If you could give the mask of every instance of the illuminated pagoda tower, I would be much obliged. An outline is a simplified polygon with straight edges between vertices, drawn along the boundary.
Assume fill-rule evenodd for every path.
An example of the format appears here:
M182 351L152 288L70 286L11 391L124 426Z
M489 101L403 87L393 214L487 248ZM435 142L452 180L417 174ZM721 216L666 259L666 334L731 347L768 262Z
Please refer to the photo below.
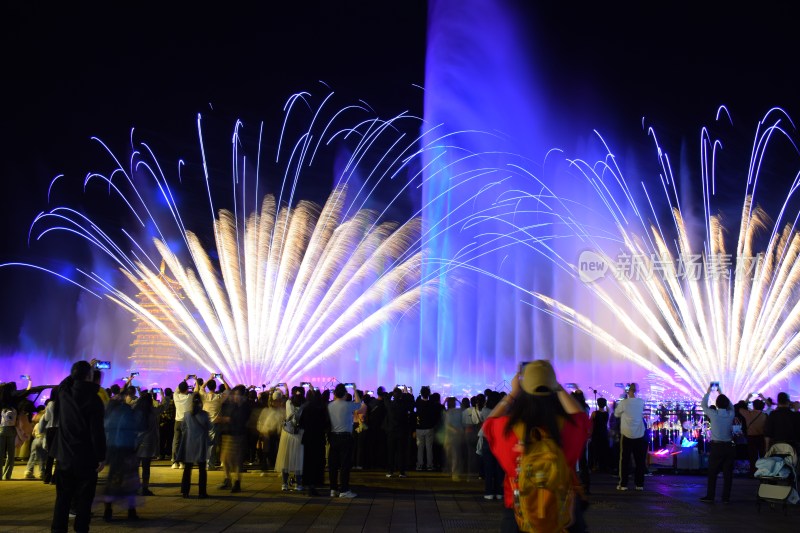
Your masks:
M137 324L133 332L134 340L132 344L133 352L129 358L131 362L131 369L139 371L144 378L160 380L180 372L180 367L183 357L177 345L170 339L147 321L137 315L132 320ZM139 284L138 303L162 323L169 324L176 321L166 306L158 306L153 302L158 300L153 291L144 284ZM169 287L178 298L183 299L184 297L179 284L165 274L165 264L162 260L158 277Z

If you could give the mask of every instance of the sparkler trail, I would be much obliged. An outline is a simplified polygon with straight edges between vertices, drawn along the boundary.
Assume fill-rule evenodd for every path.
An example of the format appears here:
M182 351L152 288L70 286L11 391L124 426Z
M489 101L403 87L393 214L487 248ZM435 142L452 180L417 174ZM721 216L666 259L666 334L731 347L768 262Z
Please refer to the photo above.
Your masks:
M417 307L422 297L443 290L442 279L470 260L468 247L457 259L431 257L426 245L448 231L462 231L477 193L449 211L445 219L423 222L420 217L427 203L402 224L385 220L391 204L381 211L368 208L375 190L398 177L407 178L392 202L429 179L449 180L438 198L477 179L489 179L488 190L513 171L477 164L481 155L457 147L457 135L486 135L475 131L436 135L437 126L424 125L419 118L402 113L388 120L375 117L366 105L356 104L328 112L331 93L314 109L309 93L297 93L287 101L276 158L283 174L279 192L261 197L261 127L256 161L248 163L241 136L242 122L236 121L232 141L232 209L216 209L212 184L218 180L208 158L201 117L197 121L202 164L200 168L213 221L213 247L204 246L202 236L189 229L177 201L176 186L147 144L136 144L131 133L131 155L126 165L107 144L95 138L115 164L110 173L90 172L83 182L85 190L99 182L135 223L135 228L115 227L94 218L91 213L60 205L38 215L30 226L30 239L37 241L54 232L76 236L102 252L131 285L117 282L117 276L75 267L73 276L60 276L99 297L105 297L139 317L173 341L185 355L210 373L220 371L234 381L249 384L295 380L324 360L348 352L363 338L379 330L387 330ZM323 148L343 140L355 145L324 206L295 199L301 177ZM308 107L311 118L293 143L287 136L292 114ZM424 126L418 138L407 138L402 129L409 123ZM68 179L60 174L47 190L50 199ZM182 186L193 178L180 175L190 172L181 160L177 171ZM455 162L427 168L447 154L456 154ZM146 305L132 296L138 293L149 299ZM363 184L353 186L355 176L363 177ZM423 155L430 157L426 166L418 162Z
M619 355L655 373L685 392L704 393L710 381L721 381L725 392L733 399L745 398L750 392L769 390L800 369L800 294L797 289L800 278L800 236L796 227L800 212L790 215L790 206L800 181L796 170L778 216L772 223L764 210L756 204L757 187L768 144L778 138L786 139L794 155L798 153L793 122L782 109L771 109L759 123L752 148L735 250L726 248L725 233L729 230L711 205L716 189L716 167L723 145L704 128L700 135L704 230L701 246L692 235L680 206L677 185L668 156L650 129L658 155L662 192L670 217L661 217L643 183L646 205L638 205L609 147L605 159L594 164L575 159L568 162L586 180L610 219L604 224L590 224L585 217L574 214L591 212L588 203L585 209L563 209L572 202L546 193L508 192L497 197L491 208L511 229L483 245L488 251L511 247L543 255L575 282L577 303L563 301L530 287L516 287L531 297L529 304L570 324ZM529 204L538 206L545 202L552 208L553 227L561 227L560 236L578 236L581 247L604 271L586 271L590 262L576 264L514 222ZM587 301L606 310L626 335L614 335L602 321L602 314L580 311ZM484 220L475 216L473 222L479 226ZM675 381L670 373L680 377L684 384Z

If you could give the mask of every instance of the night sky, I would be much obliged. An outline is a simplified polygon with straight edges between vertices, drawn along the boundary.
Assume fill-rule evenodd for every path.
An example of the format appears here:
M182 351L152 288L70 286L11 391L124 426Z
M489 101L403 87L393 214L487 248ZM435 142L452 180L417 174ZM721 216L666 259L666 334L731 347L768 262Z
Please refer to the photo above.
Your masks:
M351 1L303 2L214 3L214 8L195 3L126 3L109 2L93 7L63 3L15 2L0 6L3 111L0 119L3 241L0 262L27 261L58 266L60 256L87 260L86 253L57 239L27 247L27 230L35 214L47 208L47 187L54 175L82 176L107 161L89 138L96 135L115 147L125 148L131 128L160 151L160 159L169 162L197 157L196 115L203 112L213 126L209 138L225 154L236 118L252 126L264 121L270 145L280 124L282 106L289 95L301 89L323 94L319 79L349 100L365 99L383 117L406 110L422 114L422 91L413 85L424 85L427 3L402 0L397 2ZM591 9L564 2L538 2L520 12L528 31L530 56L542 80L543 94L557 109L572 109L579 117L567 116L552 128L554 144L569 144L571 136L587 136L596 127L620 142L630 136L641 136L641 117L646 117L674 147L697 143L699 127L711 121L719 104L728 105L745 140L750 140L757 120L772 106L782 106L799 119L797 59L800 49L793 24L796 19L788 7L767 8L760 4L698 8L647 3L635 8L592 3ZM42 273L8 268L0 270L4 314L0 319L0 354L33 344L40 350L70 352L74 343L76 291ZM330 182L311 180L307 193L312 197L329 188Z

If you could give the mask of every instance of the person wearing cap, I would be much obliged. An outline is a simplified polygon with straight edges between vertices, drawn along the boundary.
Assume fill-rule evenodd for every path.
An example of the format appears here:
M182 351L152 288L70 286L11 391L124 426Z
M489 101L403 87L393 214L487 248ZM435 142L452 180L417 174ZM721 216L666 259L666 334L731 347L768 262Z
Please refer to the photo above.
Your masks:
M510 481L517 475L517 460L522 450L514 428L519 424L525 425L524 434L533 438L532 434L536 428L543 428L562 448L567 464L576 464L591 431L590 418L575 399L563 389L558 382L552 365L547 360L535 360L525 365L520 373L511 380L512 390L497 405L488 416L482 427L483 432L492 453L506 474L504 482L504 511L500 531L518 531L514 511L514 498ZM583 531L583 518L576 505L574 526Z
M628 490L628 480L630 473L631 455L635 464L634 477L636 491L644 490L644 481L646 465L647 447L647 440L645 436L644 413L645 401L635 396L639 388L636 383L632 383L628 386L625 398L619 401L614 410L614 416L620 419L620 431L621 435L620 446L619 473L619 483L616 489L623 491Z

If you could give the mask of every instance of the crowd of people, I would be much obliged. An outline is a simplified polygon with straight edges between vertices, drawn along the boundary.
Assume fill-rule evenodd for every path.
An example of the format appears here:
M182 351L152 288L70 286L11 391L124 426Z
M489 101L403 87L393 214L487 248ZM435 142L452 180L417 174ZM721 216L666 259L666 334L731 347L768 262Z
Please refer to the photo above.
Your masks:
M16 449L30 447L24 477L56 484L52 531L66 531L70 513L75 514L75 530L87 531L99 474L105 470L100 497L104 503L103 520L114 521L114 507L125 507L127 520L137 520L137 497L150 496L150 472L153 459L168 459L174 469L183 469L180 492L186 499L192 491L192 471L198 467L197 497L208 498L207 470L223 469L224 480L217 490L242 492L242 472L246 469L281 477L281 490L343 498L357 497L350 484L351 470L384 470L386 477L406 478L409 470L446 472L454 480L483 479L485 499L504 501L503 531L516 531L535 518L526 515L524 501L534 491L525 476L558 480L569 508L569 531L583 531L583 510L589 496L592 471L619 475L618 490L625 491L632 475L635 490L644 490L648 444L645 404L635 383L627 386L624 397L611 402L598 397L592 411L580 389L565 392L548 361L534 361L521 368L508 393L489 389L468 398L445 397L423 385L416 396L408 386L366 392L350 382L321 391L306 382L292 387L282 383L267 390L228 384L220 373L205 379L190 374L175 388L143 390L135 385L135 373L118 385L102 388L102 373L92 362L78 361L42 406L29 401L31 381L27 390L16 390L15 383L0 384L0 462L2 479L11 479ZM717 474L723 473L722 502L730 500L737 436L746 440L752 470L771 442L800 443L800 415L783 392L772 410L764 397L734 404L721 392L710 406L711 386L700 404L710 424L707 501L715 501ZM538 457L547 457L547 467L535 466Z

